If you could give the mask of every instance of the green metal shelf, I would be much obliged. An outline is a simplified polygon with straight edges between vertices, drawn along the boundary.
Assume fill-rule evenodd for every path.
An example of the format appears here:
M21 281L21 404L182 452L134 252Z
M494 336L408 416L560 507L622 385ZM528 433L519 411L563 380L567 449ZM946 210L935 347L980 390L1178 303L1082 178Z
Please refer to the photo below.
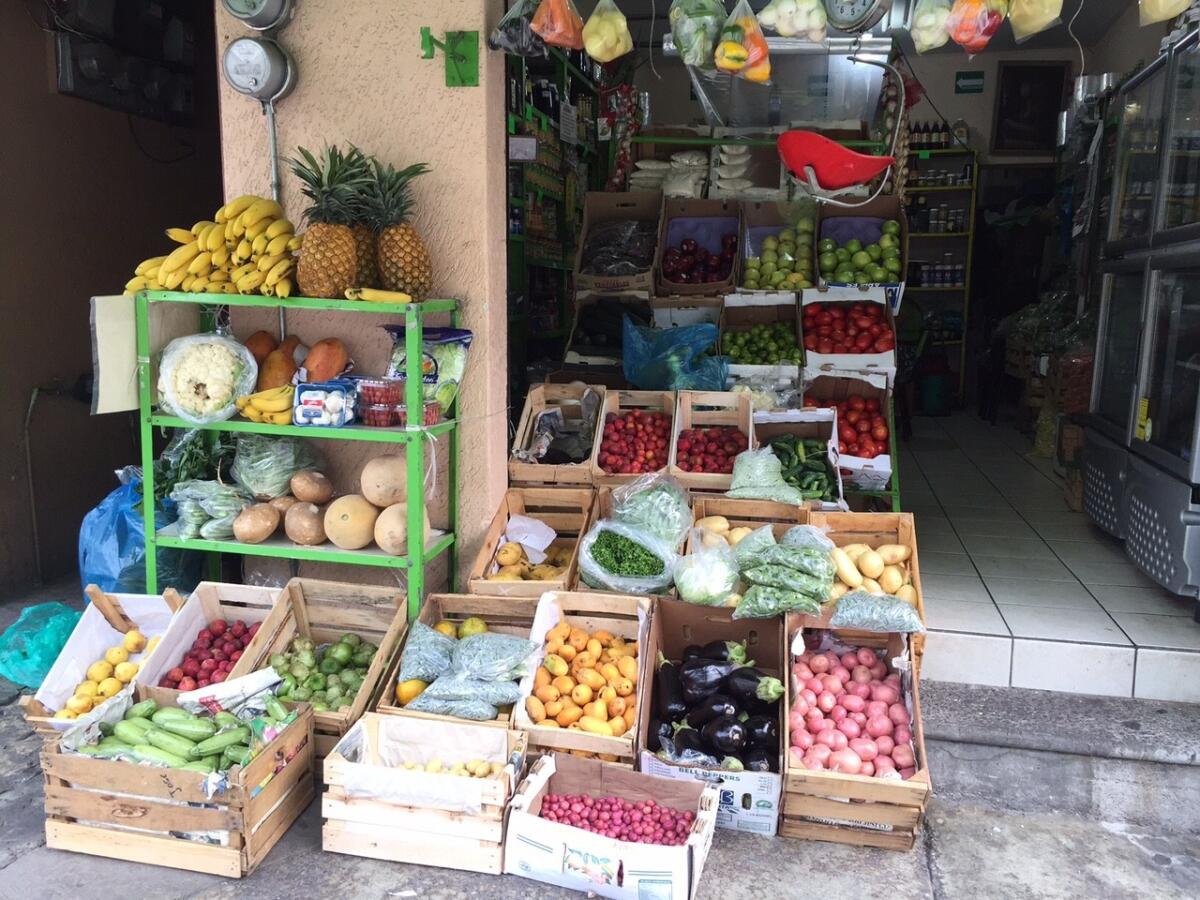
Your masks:
M915 149L910 147L909 152L910 156L920 159L928 158L932 156L967 155L974 155L975 151L969 148L962 147L947 149Z
M182 303L205 306L316 310L401 317L405 328L406 375L404 401L408 409L423 409L422 348L425 316L448 313L452 325L458 325L458 301L432 300L419 303L397 304L300 297L280 299L254 295L209 295L162 291L142 291L135 296L141 456L146 496L154 496L154 429L159 428L182 428L312 439L414 445L406 456L408 540L406 555L392 556L377 548L349 551L328 544L302 547L280 536L255 545L231 540L180 539L174 525L156 532L153 504L143 504L143 521L146 537L147 593L157 593L157 552L159 547L219 554L223 553L309 562L346 564L406 570L408 617L416 617L425 590L425 567L433 558L447 553L450 590L454 590L456 561L458 424L453 408L444 411L452 417L431 426L377 428L361 425L333 428L278 425L233 419L198 426L174 416L154 412L156 392L152 383L149 311L151 303ZM425 455L422 440L443 435L449 438L448 502L451 522L448 532L425 544Z

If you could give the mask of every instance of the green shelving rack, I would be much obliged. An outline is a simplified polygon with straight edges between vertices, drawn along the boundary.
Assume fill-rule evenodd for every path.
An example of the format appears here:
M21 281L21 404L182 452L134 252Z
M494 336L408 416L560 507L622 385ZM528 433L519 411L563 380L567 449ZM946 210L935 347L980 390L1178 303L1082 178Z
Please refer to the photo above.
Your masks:
M375 548L345 551L331 545L301 546L277 535L257 545L228 540L180 539L173 524L159 531L154 526L154 503L143 503L145 535L147 593L157 593L157 552L160 547L217 554L228 553L285 560L371 566L406 572L408 618L416 618L425 588L425 566L444 552L447 556L451 592L454 588L456 561L458 431L457 398L451 409L443 410L444 420L428 428L411 422L405 427L382 428L360 425L330 428L267 424L237 418L199 426L155 411L150 357L149 308L153 303L184 303L210 307L221 306L318 310L403 317L406 347L405 408L423 411L422 376L422 342L425 317L436 314L449 314L452 326L458 327L458 302L450 299L408 304L388 304L313 298L278 298L250 295L211 295L161 291L142 291L135 298L141 452L145 497L154 497L154 460L153 437L155 428L184 428L338 441L361 441L391 445L419 451L406 453L408 501L408 553L395 557ZM449 530L424 543L425 494L424 485L425 441L447 434L449 442Z

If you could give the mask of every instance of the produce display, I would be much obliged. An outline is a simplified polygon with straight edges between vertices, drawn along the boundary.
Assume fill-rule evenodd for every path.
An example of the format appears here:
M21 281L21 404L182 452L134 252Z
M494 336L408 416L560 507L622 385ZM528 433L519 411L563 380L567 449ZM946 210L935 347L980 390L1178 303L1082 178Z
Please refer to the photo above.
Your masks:
M619 737L632 733L637 723L638 643L603 630L590 633L564 621L547 631L543 660L535 672L532 694L525 698L525 711L535 726L576 730L598 735Z
M614 220L593 225L586 232L580 263L581 274L611 277L644 273L652 269L658 238L658 222L641 220Z
M767 444L780 460L784 481L801 492L806 500L836 501L837 480L829 459L827 441L817 438L803 438L793 435L780 435L769 440Z
M423 764L414 762L405 762L400 764L399 768L412 771L420 771L431 774L443 774L458 777L467 777L485 779L505 779L505 764L501 762L488 762L476 759L456 762L447 764L436 757Z
M877 549L861 542L834 549L830 555L836 567L837 577L827 599L835 600L850 592L862 591L878 595L885 594L897 597L915 608L917 603L917 595L907 563L911 556L911 548L898 544L881 545Z
M659 657L655 679L653 712L648 731L647 748L666 762L740 771L778 772L780 752L780 699L784 689L779 679L764 674L746 659L746 642L715 641L707 645L687 647L678 663Z
M743 328L727 327L721 335L721 351L730 358L731 363L742 365L803 365L804 353L798 342L794 322L777 322L770 324L759 324Z
M599 465L605 474L636 474L658 471L667 466L671 436L672 415L662 412L633 409L626 412L610 412L606 414L597 459Z
M293 291L294 252L303 244L276 201L254 195L243 195L219 208L212 219L198 221L189 228L168 228L165 235L177 245L169 254L146 259L137 265L134 276L125 285L124 294L131 295L142 290L166 290L215 294L257 294L287 298Z
M612 0L600 0L584 25L582 32L584 48L588 56L600 63L608 63L633 50L633 42L625 16Z
M696 814L690 810L682 811L659 805L652 799L637 803L613 796L596 798L589 794L577 795L563 795L547 793L542 800L539 816L550 821L563 823L614 839L638 843L671 846L686 845Z
M970 55L974 55L984 50L997 32L1008 14L1009 0L955 0L946 22L946 28L951 38Z
M827 16L823 0L772 0L758 13L758 21L764 28L772 30L784 37L802 36L813 43L822 43L827 37Z
M766 39L749 3L745 0L738 0L733 11L726 20L719 33L714 54L716 69L737 75L755 83L766 83L770 81L771 67Z
M719 254L711 252L691 238L681 240L677 246L668 248L664 253L662 263L662 273L665 280L675 284L717 283L725 281L731 276L736 255L737 237L736 233L726 233L720 237L721 249Z
M859 354L893 352L896 342L893 327L887 320L883 303L856 303L844 304L831 302L806 304L802 307L804 344L806 350L822 354Z
M844 401L821 404L813 398L806 397L804 403L805 407L825 406L836 410L838 426L838 449L840 454L870 459L889 453L889 443L890 433L885 412L877 398L867 398L857 395L850 395Z
M900 281L904 270L901 241L901 226L897 220L885 220L880 227L881 231L877 241L865 244L858 238L851 238L841 243L831 237L823 237L817 244L817 263L820 274L828 282L865 285Z
M197 334L174 339L164 349L159 366L157 386L157 402L161 412L175 415L192 424L207 424L227 419L235 415L237 398L253 389L259 376L259 369L251 352L233 339L217 334Z
M269 666L283 679L277 690L277 696L284 700L312 702L313 710L319 712L333 710L344 711L349 710L379 648L354 633L346 633L335 642L319 647L309 638L295 637L285 652L270 655Z
M769 290L806 289L814 286L813 260L814 220L810 217L802 217L794 228L782 228L776 234L756 237L752 231L748 236L744 250L742 287L748 290Z
M717 38L726 15L722 0L673 0L669 13L669 20L675 45L684 64L692 67L711 68L714 64L714 52Z
M870 647L847 647L821 652L806 651L795 658L791 673L791 704L788 723L789 763L803 768L877 777L909 779L917 768L910 711L902 698L900 675L889 671L886 660Z
M197 632L196 638L177 665L166 672L158 682L157 686L187 692L225 681L234 667L261 627L261 623L256 622L249 625L241 620L216 619Z
M531 563L526 548L519 543L509 541L499 547L492 561L492 567L496 570L485 576L486 581L543 581L561 578L565 574L573 552L573 541L566 539L559 539L550 544L544 551L545 558L542 562L535 564Z
M160 641L159 636L147 640L139 630L135 628L125 633L121 644L107 649L102 657L94 661L87 667L84 680L77 685L71 697L67 699L63 707L53 713L56 719L74 719L103 704L106 700L119 692L135 678L142 662L148 658Z
M734 457L748 447L749 439L737 426L718 425L701 428L687 428L680 431L675 443L675 466L683 471L716 474L732 474Z

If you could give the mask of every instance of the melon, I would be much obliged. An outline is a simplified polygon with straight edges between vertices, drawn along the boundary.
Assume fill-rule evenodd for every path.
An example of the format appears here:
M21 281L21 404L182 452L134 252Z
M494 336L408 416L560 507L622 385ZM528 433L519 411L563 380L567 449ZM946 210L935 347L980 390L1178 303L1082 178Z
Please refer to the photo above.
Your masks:
M284 519L284 527L287 537L297 544L315 546L325 542L326 535L319 506L308 502L296 502L288 509Z
M376 457L368 461L362 470L360 481L362 495L376 506L384 508L407 500L407 478L406 455L402 452L394 455Z
M404 555L407 550L408 531L407 526L407 503L397 502L384 509L379 515L374 525L374 541L385 552L392 555ZM424 530L425 542L427 545L431 534L431 528L427 510L424 514Z
M372 542L376 520L380 510L361 495L351 494L339 498L330 503L325 512L324 521L324 529L327 536L338 548L349 550L363 549Z

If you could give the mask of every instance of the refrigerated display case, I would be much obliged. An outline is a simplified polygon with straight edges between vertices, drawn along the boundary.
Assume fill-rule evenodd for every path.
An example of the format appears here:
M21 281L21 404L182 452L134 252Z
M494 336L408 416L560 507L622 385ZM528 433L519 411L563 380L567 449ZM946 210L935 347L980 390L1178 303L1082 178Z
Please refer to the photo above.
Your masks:
M1200 33L1193 32L1172 48L1167 109L1167 127L1163 145L1165 152L1162 176L1163 189L1154 239L1155 245L1200 239Z
M1170 56L1165 53L1124 85L1118 93L1117 106L1119 118L1115 170L1106 256L1118 256L1128 251L1149 248L1155 226L1155 204L1161 179L1162 159L1160 153L1164 107Z

